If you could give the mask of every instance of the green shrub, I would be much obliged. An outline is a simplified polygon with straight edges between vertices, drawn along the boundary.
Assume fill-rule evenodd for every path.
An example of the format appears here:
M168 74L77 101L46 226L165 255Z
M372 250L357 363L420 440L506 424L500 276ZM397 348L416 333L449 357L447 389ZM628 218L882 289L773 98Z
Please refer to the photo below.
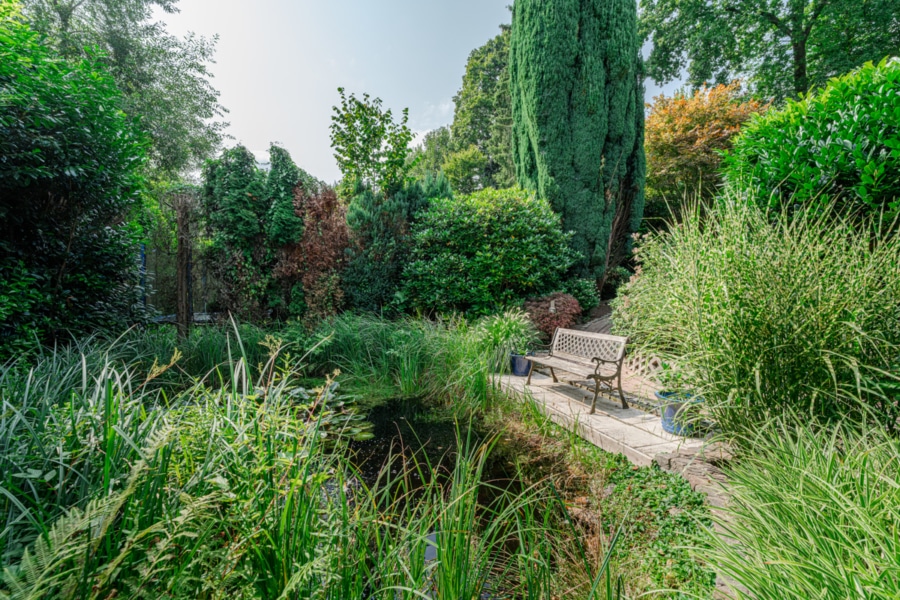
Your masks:
M587 313L598 306L601 300L596 280L590 279L567 279L561 286L560 291L567 293L574 297L578 302L584 312Z
M887 427L896 428L900 411L889 386L897 373L897 354L900 341L900 238L869 233L876 226L830 215L784 211L769 215L739 200L725 198L702 219L698 208L686 211L683 221L667 232L645 236L637 249L638 271L615 304L615 325L632 337L638 351L677 365L698 385L718 423L729 433L753 427L788 408L824 419L839 419L851 414L860 415L854 398L860 394Z
M11 346L35 341L49 342L98 327L125 327L144 315L135 314L138 297L137 228L127 223L138 207L146 145L132 121L122 111L122 97L109 73L99 62L82 61L71 63L54 57L37 34L30 30L16 14L16 3L0 3L0 217L0 293L3 317L0 326L0 360L11 353Z
M565 274L577 258L567 245L571 235L562 232L559 218L545 201L536 198L521 190L491 190L460 198L436 200L414 226L412 260L404 274L407 281L404 292L410 304L418 310L439 312L460 311L475 314L489 314L530 297L558 290Z
M733 152L725 160L727 178L734 189L759 189L758 200L773 206L796 203L824 205L832 198L858 211L899 213L900 207L900 60L893 59L876 65L870 63L846 76L832 80L824 89L799 101L789 101L784 110L772 111L752 121L735 141Z
M434 177L428 174L424 180L412 182L388 195L383 191L375 191L368 187L361 186L358 194L351 200L347 212L347 223L351 232L351 238L347 266L341 277L348 306L361 311L380 312L390 309L397 300L397 292L401 289L403 267L407 263L411 246L410 229L418 214L427 207L431 199L453 197L449 182L441 175Z
M745 588L736 598L760 600L843 600L847 598L900 598L900 541L897 536L897 508L900 504L900 478L897 467L900 457L900 441L868 427L859 432L844 426L828 431L790 421L778 421L746 441L754 451L740 460L729 472L729 511L713 541L712 552L703 552L704 558L720 572Z

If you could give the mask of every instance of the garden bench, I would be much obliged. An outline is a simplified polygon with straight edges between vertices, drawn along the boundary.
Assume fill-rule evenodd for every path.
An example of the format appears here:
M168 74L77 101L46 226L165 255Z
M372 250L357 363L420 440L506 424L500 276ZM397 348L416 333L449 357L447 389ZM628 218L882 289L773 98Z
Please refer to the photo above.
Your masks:
M603 382L613 391L613 381L617 381L617 388L623 409L629 409L623 392L621 379L628 338L561 328L557 328L551 342L549 356L528 356L533 363L526 385L531 385L531 375L535 366L548 367L554 382L559 382L555 370L560 370L593 380L595 385L590 414L595 414L597 398Z

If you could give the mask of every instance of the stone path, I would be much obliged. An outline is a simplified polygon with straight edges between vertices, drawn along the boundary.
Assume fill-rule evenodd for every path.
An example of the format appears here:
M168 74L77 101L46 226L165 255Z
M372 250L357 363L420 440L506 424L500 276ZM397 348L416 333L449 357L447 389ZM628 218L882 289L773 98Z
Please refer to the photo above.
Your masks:
M724 490L725 476L719 466L732 458L727 448L717 443L711 444L701 439L684 438L667 433L662 429L658 403L645 395L653 389L652 384L636 375L623 377L623 386L630 408L622 409L617 396L602 391L598 398L596 414L590 415L590 405L593 395L591 382L565 381L565 376L560 374L561 383L554 383L551 378L535 370L531 386L526 386L527 377L502 376L498 383L507 393L516 398L531 397L551 420L604 450L625 455L634 465L647 466L655 463L664 470L682 475L695 490L706 493L710 506L723 509L727 503L727 496Z
M658 414L651 414L637 408L622 409L615 397L602 393L598 399L596 415L589 414L593 394L585 389L564 383L554 383L552 378L536 372L533 376L531 387L526 387L526 377L504 376L499 381L502 388L512 395L521 398L528 395L534 399L549 418L561 426L577 432L580 436L607 451L624 454L636 465L647 466L653 464L658 454L676 454L684 450L698 451L703 445L703 441L674 436L663 431ZM639 400L631 394L625 394L629 400Z

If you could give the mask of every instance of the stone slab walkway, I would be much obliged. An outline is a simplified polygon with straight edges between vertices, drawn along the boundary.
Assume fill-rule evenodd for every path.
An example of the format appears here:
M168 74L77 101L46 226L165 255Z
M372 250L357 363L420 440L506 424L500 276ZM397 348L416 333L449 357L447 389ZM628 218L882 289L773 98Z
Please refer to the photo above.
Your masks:
M625 455L633 463L640 466L648 466L654 463L657 456L699 452L704 444L703 440L692 439L675 436L663 431L658 414L651 414L635 408L622 409L617 398L603 393L598 398L596 414L590 415L590 404L593 394L585 389L565 383L554 383L551 378L536 372L533 376L531 386L526 386L526 377L502 376L498 384L510 395L521 398L531 396L549 418L561 426L574 431L583 438L604 450Z

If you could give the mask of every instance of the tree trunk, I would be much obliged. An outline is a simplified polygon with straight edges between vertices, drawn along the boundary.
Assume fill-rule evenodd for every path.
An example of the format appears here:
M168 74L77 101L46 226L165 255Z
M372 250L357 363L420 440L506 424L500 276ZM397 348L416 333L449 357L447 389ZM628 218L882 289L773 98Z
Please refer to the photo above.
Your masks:
M191 205L189 197L180 196L174 202L176 213L177 235L176 268L176 320L179 336L184 339L189 335L193 317L193 309L191 305L191 252L192 248L191 229Z
M807 69L807 39L805 35L802 39L793 41L792 46L793 51L794 73L794 80L795 92L798 96L809 92L809 85Z

